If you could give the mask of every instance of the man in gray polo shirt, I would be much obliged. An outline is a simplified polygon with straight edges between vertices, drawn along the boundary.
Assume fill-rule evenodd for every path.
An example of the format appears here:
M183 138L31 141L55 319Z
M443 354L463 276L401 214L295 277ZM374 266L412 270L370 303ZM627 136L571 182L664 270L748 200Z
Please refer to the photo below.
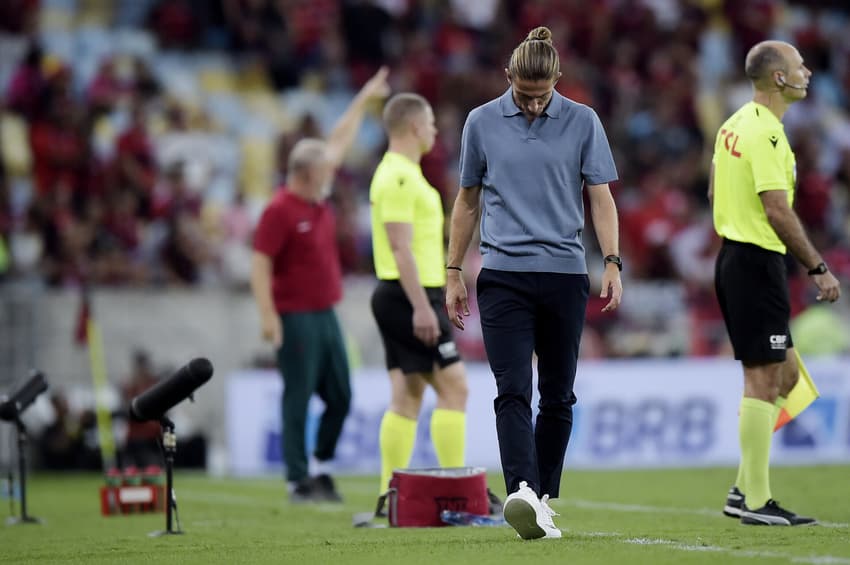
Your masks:
M548 499L558 497L564 458L572 427L573 386L589 288L582 234L584 227L583 186L587 188L596 233L604 257L601 297L611 297L603 311L613 311L619 305L622 293L616 208L608 184L618 178L603 126L594 111L553 91L560 74L559 59L547 27L538 27L514 50L506 74L511 87L500 97L471 111L464 126L461 153L461 186L451 216L446 305L453 323L462 331L468 313L467 291L461 275L461 264L479 217L483 268L477 280L477 293L486 353L499 390L494 403L502 466L508 494L504 507L505 518L524 539L561 537L561 531L554 526ZM539 414L533 427L531 415L533 353L538 357Z

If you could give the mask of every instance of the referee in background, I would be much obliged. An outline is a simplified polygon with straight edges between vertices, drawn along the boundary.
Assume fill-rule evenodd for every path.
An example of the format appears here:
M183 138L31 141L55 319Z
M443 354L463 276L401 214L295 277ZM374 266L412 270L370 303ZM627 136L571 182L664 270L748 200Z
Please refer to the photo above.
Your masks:
M465 459L466 404L468 391L465 369L453 340L451 326L443 304L443 290L446 280L444 256L444 217L441 196L424 176L420 166L421 156L431 150L437 133L433 111L428 101L418 94L400 93L391 98L384 109L383 120L389 139L389 146L372 179L370 194L374 263L379 282L372 296L371 305L384 345L391 387L391 402L382 419L379 438L381 457L381 491L387 490L393 469L408 467L415 443L417 423L426 384L432 385L437 395L437 404L430 419L430 434L440 467L461 467Z
M716 262L715 281L716 292L736 358L742 362L744 373L744 396L740 405L739 435L741 452L738 476L727 497L724 513L749 525L804 525L816 522L781 507L772 497L769 482L769 455L774 426L780 410L799 376L789 325L790 304L784 255L788 249L805 267L818 290L817 300L835 302L840 296L839 283L811 243L792 207L796 180L795 158L780 121L791 104L806 97L811 73L796 48L782 41L765 41L753 46L746 56L745 71L754 88L754 98L732 115L722 126L716 138L709 188L715 229L724 241Z

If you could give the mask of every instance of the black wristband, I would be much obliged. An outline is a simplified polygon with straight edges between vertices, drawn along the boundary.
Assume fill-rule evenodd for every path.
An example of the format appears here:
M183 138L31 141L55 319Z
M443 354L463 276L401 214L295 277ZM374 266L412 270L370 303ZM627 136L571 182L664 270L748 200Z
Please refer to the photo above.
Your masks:
M458 266L447 266L446 269L449 270L453 270L462 271L462 268Z
M607 266L607 264L612 263L617 266L619 271L622 271L622 261L620 257L616 255L609 255L604 258L604 265Z
M824 274L828 272L828 268L825 262L821 262L815 267L809 270L807 274L810 276L815 275L819 275Z

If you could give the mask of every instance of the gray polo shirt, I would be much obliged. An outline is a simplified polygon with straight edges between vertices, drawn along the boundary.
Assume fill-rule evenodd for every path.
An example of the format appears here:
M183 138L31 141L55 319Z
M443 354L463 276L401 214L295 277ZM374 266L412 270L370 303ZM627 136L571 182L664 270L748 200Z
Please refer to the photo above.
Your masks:
M510 87L502 96L472 110L463 128L460 162L460 183L462 187L481 186L483 194L480 231L483 267L498 270L586 274L587 270L582 235L584 225L583 186L608 183L617 179L617 172L602 124L594 111L555 92L545 112L530 124L514 103Z

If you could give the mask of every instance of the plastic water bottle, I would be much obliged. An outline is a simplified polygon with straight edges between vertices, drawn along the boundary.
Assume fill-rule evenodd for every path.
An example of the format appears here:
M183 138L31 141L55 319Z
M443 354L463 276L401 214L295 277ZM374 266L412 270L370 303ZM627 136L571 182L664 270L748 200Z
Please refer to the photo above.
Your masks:
M142 472L142 485L164 485L166 481L166 478L162 468L157 465L147 465Z
M501 515L497 516L485 516L462 511L443 510L440 515L442 521L448 525L462 526L497 527L508 525Z
M105 481L107 486L112 487L116 487L121 486L123 478L120 470L116 468L110 468L105 475Z
M123 484L126 486L136 486L141 485L142 481L142 477L137 467L133 465L130 465L123 470Z

